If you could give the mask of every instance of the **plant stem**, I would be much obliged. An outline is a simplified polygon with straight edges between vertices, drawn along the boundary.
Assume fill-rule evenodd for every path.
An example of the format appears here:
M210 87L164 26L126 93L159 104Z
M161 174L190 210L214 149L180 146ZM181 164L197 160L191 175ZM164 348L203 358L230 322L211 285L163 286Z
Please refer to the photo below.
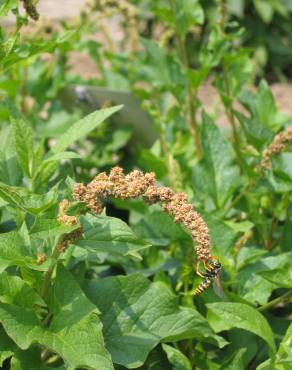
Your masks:
M172 155L169 149L168 141L167 141L165 125L163 121L162 122L162 117L159 117L160 134L160 138L162 150L164 156L166 161L168 173L169 180L172 188L176 190L176 182L177 184L176 177L176 172L174 166L174 160Z
M51 279L57 260L61 253L61 251L59 247L60 243L60 240L59 240L56 245L53 251L52 258L52 262L45 274L44 276L44 280L41 289L41 295L44 299L47 295L49 290ZM61 239L62 241L62 236Z
M185 75L187 82L187 106L186 104L187 110L186 117L190 131L194 141L195 146L198 159L201 159L202 155L201 140L200 142L199 128L198 124L196 120L196 100L197 102L196 90L193 89L191 82L188 76L189 68L189 62L185 43L185 39L183 39L176 27L175 35L179 51L179 56L184 69ZM175 5L174 0L169 0L172 10L174 17L176 14L176 9Z
M276 298L273 300L262 306L257 309L259 311L264 311L269 309L277 305L277 304L282 302L285 303L287 302L288 303L292 301L292 292L290 291L288 291L288 292L281 296Z

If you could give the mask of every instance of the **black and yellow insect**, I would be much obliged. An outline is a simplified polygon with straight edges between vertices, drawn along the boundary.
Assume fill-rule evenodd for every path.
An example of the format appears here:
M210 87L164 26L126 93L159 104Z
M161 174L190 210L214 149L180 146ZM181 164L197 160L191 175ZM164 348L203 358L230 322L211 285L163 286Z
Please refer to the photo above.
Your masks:
M197 288L193 291L192 295L197 295L202 293L208 289L212 283L219 275L221 268L221 264L215 257L211 257L208 261L204 262L205 270L206 271L202 273L200 272L199 271L197 267L197 273L198 275L203 277L204 279Z

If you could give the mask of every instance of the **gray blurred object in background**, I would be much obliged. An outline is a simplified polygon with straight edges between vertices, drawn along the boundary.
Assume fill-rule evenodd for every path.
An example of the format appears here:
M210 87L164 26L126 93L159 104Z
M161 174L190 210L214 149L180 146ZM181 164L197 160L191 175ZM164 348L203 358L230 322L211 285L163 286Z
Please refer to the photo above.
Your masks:
M65 88L61 93L60 98L65 109L72 111L72 106L82 109L87 113L102 108L103 106L124 104L124 108L118 113L111 117L111 121L114 126L125 127L131 127L133 131L133 135L132 140L146 147L151 147L157 138L157 134L155 130L153 122L149 114L145 111L141 109L141 102L129 92L125 90L114 90L101 87L97 87L82 85L73 85Z

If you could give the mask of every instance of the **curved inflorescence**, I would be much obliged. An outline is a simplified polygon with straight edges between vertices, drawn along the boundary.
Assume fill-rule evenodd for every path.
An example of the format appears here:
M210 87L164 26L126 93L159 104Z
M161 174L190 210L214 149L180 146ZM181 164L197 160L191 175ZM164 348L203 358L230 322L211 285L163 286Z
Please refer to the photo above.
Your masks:
M159 203L164 211L173 217L174 221L183 225L190 233L193 240L196 245L195 251L197 255L197 273L205 279L192 294L200 294L207 289L213 280L219 273L221 268L221 264L216 258L211 255L211 242L208 227L200 215L187 200L187 195L184 193L175 193L171 188L157 185L154 173L144 173L138 170L134 170L128 174L124 174L123 169L119 167L113 167L108 176L104 171L97 175L91 182L86 185L79 183L76 184L72 196L75 202L81 202L94 213L99 214L103 211L103 203L107 198L126 199L130 199L140 197L149 204ZM58 220L62 223L68 226L77 226L75 230L65 235L58 244L56 253L60 254L65 251L69 244L71 244L82 236L82 227L78 227L78 220L76 216L67 215L66 213L71 204L66 198L60 203ZM200 274L198 267L201 261L204 265L206 271Z
M276 135L274 139L270 145L263 151L262 160L259 166L258 165L258 169L269 169L271 166L271 161L270 157L278 154L285 150L289 143L292 142L292 126L288 127L288 128Z
M211 253L211 242L208 227L198 212L194 210L192 205L188 203L186 193L176 193L170 188L161 186L157 186L154 173L144 173L138 170L135 170L126 175L121 167L114 167L108 175L103 172L99 174L87 185L79 183L75 185L73 196L75 201L85 202L91 211L98 214L102 212L103 208L103 201L107 198L129 199L133 198L142 197L148 204L160 203L163 210L173 217L175 222L182 224L190 233L197 245L196 249L198 260L204 262L212 258Z

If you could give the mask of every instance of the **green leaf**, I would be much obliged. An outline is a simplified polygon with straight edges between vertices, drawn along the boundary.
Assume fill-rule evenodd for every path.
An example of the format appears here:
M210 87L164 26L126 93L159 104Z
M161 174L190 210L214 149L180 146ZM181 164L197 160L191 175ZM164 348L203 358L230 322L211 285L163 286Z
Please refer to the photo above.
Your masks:
M1 129L0 136L0 148L2 148L0 151L0 181L10 185L19 185L21 181L22 177L22 172L16 157L15 141L12 134L11 125Z
M268 345L272 353L275 353L275 345L272 330L264 316L261 315L257 310L250 306L240 303L223 302L221 303L213 303L207 304L208 309L208 313L207 317L210 324L216 333L224 330L228 330L235 327L247 330L261 337Z
M190 362L188 359L182 352L175 348L166 344L163 344L162 347L163 349L166 353L169 361L172 365L173 370L192 370L192 367Z
M48 370L52 369L61 370L65 370L67 369L63 366L55 367L51 367L45 366L41 359L40 350L39 348L31 348L26 351L16 350L13 357L11 361L11 370Z
M251 112L252 116L252 120L255 120L256 125L261 125L274 132L275 133L282 128L284 124L290 122L289 116L278 111L275 100L269 87L266 81L262 80L256 93L245 92L240 99L241 103ZM267 137L270 135L266 129L261 131L258 127L255 131L259 131L261 137Z
M231 145L222 135L219 128L215 125L207 114L203 114L202 137L202 144L204 156L202 161L194 168L193 177L194 186L202 193L206 193L211 196L217 208L222 208L226 204L233 192L239 184L239 169L233 162L233 154Z
M204 13L202 8L198 0L190 0L186 1L182 0L176 0L175 5L175 13L177 29L180 34L184 36L188 32L191 27L199 24L203 24L204 20Z
M182 228L179 224L176 224L172 218L164 212L160 211L155 211L151 213L144 216L137 224L132 227L135 233L149 243L156 246L166 246L172 241L182 241L187 244L192 244L191 238Z
M230 361L229 360L227 364L224 364L224 370L245 370L246 367L245 366L243 361L243 357L245 353L247 350L246 348L242 348L238 350Z
M51 155L45 159L44 160L43 162L57 161L66 160L64 159L69 159L82 158L79 154L71 151L65 151L63 152L62 152Z
M12 304L0 303L0 320L6 332L22 350L28 349L32 343L36 342L47 347L61 356L66 364L66 369L73 370L77 367L108 369L113 370L113 368L110 357L104 346L102 334L102 325L98 317L98 310L85 296L72 276L60 265L57 270L56 282L54 286L53 299L53 318L49 328L44 328L33 310Z
M28 308L32 308L36 305L42 306L46 306L46 305L42 298L28 285L20 278L16 276L12 276L8 274L9 273L5 272L0 273L0 302L6 303L15 304L19 306Z
M163 178L167 173L167 167L164 159L160 157L157 156L149 150L145 149L141 149L138 161L142 169L144 169L147 171L153 171L156 175L158 179Z
M85 137L93 130L97 127L105 120L113 114L121 109L124 106L120 105L109 108L102 109L94 112L81 119L71 126L59 139L57 143L50 151L54 154L60 153L64 151L72 144L78 140L82 139Z
M82 213L86 213L84 212L88 211L88 207L86 203L84 202L75 202L70 204L66 211L66 214L70 216L75 215L80 215Z
M27 211L22 203L22 196L21 196L19 188L14 187L7 185L3 183L0 183L0 198L7 202L11 205L24 211Z
M267 176L269 181L275 192L280 193L290 192L292 189L292 153L283 153L278 156L272 160L272 170L268 172Z
M13 231L12 232L0 234L0 273L4 270L9 266L24 266L28 263L33 263L34 261L32 257L30 257L30 252L28 248L24 244L23 240L17 232Z
M36 215L48 209L57 203L58 197L57 189L53 188L47 193L42 195L30 193L25 189L19 187L15 187L0 183L0 197L7 202L12 206L17 208L23 211Z
M276 362L280 362L280 360L284 362L285 361L292 363L292 323L290 323L285 335L280 344L279 347L276 358Z
M10 10L17 8L18 2L18 0L3 0L5 1L1 1L0 6L0 17L2 17L7 14Z
M266 271L273 271L277 269L282 269L287 263L291 261L291 252L289 253L283 253L279 255L274 256L262 257L255 263L250 263L240 270L237 275L237 288L240 295L245 299L254 304L259 304L261 305L266 304L273 290L279 288L276 284L269 281L263 278L259 273Z
M10 116L10 120L12 128L12 132L14 137L15 143L16 153L17 159L23 171L26 176L31 177L31 173L33 156L33 135L31 127L20 117Z
M273 17L274 13L273 5L269 1L263 0L253 0L255 8L265 23L270 23Z
M74 244L86 249L97 253L100 252L120 255L125 256L132 256L141 259L141 258L138 252L143 249L149 247L150 245L137 237L127 224L120 220L121 219L105 216L95 216L89 214L80 217L80 222L83 228L83 238L75 242Z
M222 346L226 343L220 337L216 337L210 329L208 322L194 309L178 306L178 300L163 283L152 283L144 277L138 274L113 277L88 282L85 288L86 294L97 306L101 313L101 317L104 327L104 333L106 344L113 358L114 362L130 368L138 367L143 364L149 352L161 341L175 341L192 338Z
M292 288L292 277L291 273L292 269L291 263L280 269L276 269L269 271L263 271L259 273L261 277L262 277L272 283L277 285L278 288L281 287L285 288L290 289Z
M61 224L58 220L54 219L43 219L37 218L34 223L33 226L30 230L30 235L35 238L44 239L55 237L68 233L72 231L77 227L79 226L67 226L63 224Z
M0 326L0 366L2 366L4 360L12 356L15 348L16 347L12 340L8 337L4 330L2 326Z

